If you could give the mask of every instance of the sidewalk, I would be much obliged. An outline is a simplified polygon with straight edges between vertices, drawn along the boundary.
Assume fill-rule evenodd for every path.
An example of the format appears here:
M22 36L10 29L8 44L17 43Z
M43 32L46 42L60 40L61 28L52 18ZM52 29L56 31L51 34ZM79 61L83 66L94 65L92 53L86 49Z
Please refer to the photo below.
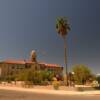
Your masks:
M29 92L37 93L50 94L63 95L100 95L100 91L95 90L97 91L85 91L81 92L75 91L71 91L59 90L55 90L51 89L53 90L48 89L44 89L34 88L35 87L31 88L26 88L20 87L16 87L12 86L14 87L10 86L0 86L0 90L3 90L1 89L6 90L12 90L16 91Z

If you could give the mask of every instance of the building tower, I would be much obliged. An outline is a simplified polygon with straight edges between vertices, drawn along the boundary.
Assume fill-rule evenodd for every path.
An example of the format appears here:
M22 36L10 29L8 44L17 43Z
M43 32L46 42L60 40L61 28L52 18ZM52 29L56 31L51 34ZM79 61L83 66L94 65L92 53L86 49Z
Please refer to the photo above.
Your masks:
M32 56L30 57L32 62L37 62L36 57L36 51L34 50L32 50L30 55Z

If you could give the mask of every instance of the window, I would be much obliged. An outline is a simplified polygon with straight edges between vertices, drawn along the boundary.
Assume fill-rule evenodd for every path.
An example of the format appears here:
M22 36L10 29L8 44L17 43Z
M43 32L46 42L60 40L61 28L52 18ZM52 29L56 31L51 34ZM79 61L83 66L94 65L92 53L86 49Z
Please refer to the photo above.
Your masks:
M16 65L16 67L18 70L20 66Z
M13 67L12 65L12 69L15 69L14 65Z
M25 65L25 69L26 67L27 69L32 67L30 66L32 65Z

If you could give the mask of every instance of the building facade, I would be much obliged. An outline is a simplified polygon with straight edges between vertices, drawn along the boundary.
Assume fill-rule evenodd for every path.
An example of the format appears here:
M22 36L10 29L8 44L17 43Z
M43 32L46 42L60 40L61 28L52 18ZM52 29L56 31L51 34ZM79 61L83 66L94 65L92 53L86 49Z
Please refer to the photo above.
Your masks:
M24 60L4 60L6 61L1 61L0 64L0 76L2 77L6 77L10 75L16 75L24 71L25 70L32 69L30 70L36 71L40 70L40 71L44 70L42 71L46 70L52 72L54 72L56 74L61 74L63 69L64 68L60 66L55 64L49 64L37 62L30 61Z
M40 69L40 71L44 70L42 71L46 70L52 72L56 74L60 74L58 75L62 74L63 69L64 68L56 64L49 64L38 62L36 58L37 56L35 51L33 49L30 54L30 59L32 60L13 60L15 59L9 60L5 60L0 62L0 77L3 77L1 78L14 75L18 75L19 73L23 73L24 70L28 70L29 69L33 71L39 71Z

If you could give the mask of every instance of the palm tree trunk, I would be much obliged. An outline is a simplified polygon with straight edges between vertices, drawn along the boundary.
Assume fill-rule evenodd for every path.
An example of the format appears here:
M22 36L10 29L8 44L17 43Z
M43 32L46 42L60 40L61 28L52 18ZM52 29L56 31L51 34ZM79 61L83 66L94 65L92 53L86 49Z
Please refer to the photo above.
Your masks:
M67 61L67 49L66 36L63 37L64 41L64 66L65 64L63 72L64 78L64 84L68 86L68 74Z

